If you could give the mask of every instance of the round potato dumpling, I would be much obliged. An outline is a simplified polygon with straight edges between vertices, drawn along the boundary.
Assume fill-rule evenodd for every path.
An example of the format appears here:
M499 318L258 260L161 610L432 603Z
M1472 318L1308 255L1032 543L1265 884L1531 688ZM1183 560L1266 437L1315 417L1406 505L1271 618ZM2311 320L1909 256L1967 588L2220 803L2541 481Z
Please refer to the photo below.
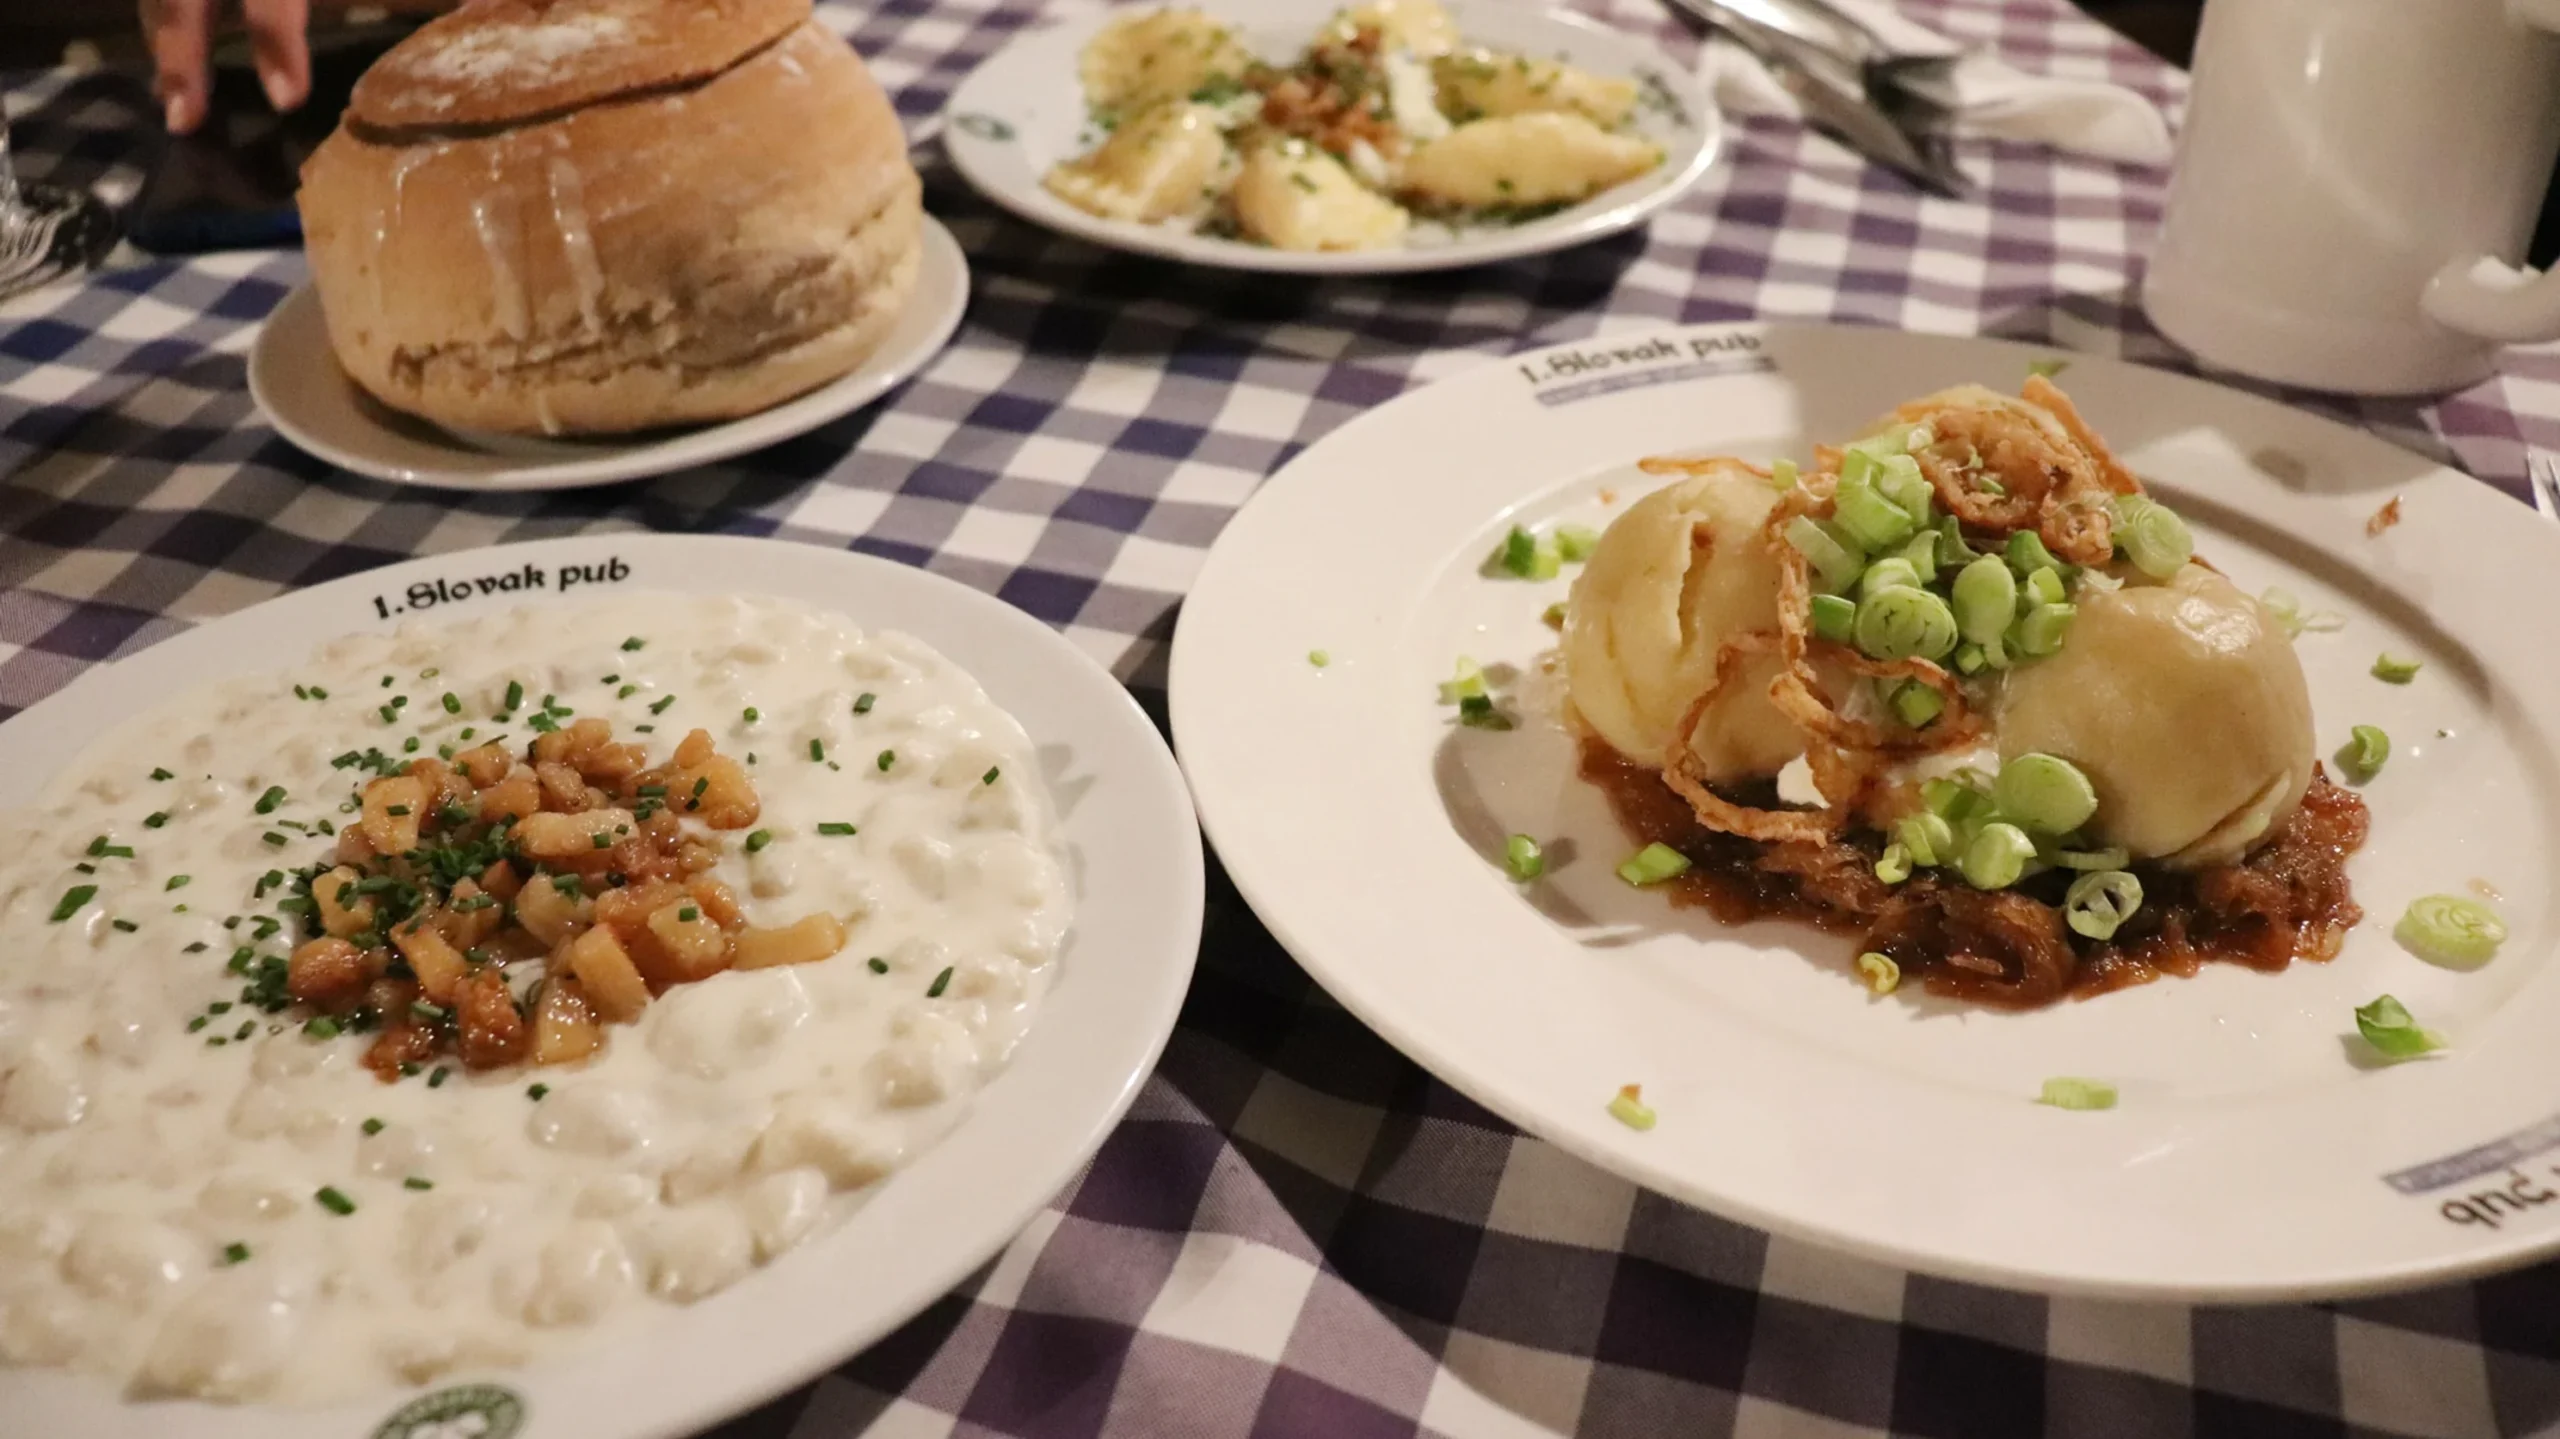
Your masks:
M1578 711L1602 739L1633 762L1659 767L1689 711L1712 680L1718 651L1729 638L1777 628L1778 566L1761 533L1778 495L1767 478L1736 462L1649 494L1616 519L1597 542L1571 593L1563 652L1571 696ZM1772 776L1804 750L1803 733L1768 700L1768 687L1779 666L1773 654L1742 659L1690 739L1708 782L1723 783Z
M2060 653L2012 671L1996 718L2001 758L2039 751L2069 760L2089 776L2100 802L2087 831L2093 841L2183 870L2230 863L2276 832L2298 807L2314 767L2314 733L2307 683L2289 639L2263 607L2213 571L2191 564L2169 582L2086 596Z

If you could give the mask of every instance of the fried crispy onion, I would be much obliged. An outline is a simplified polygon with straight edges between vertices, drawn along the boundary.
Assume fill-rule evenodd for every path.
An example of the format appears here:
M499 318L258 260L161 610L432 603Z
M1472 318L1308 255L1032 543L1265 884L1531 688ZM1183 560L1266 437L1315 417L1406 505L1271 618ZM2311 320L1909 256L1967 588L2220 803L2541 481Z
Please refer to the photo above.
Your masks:
M1913 757L1976 744L1988 726L1954 674L1929 659L1880 660L1809 634L1811 585L1808 562L1783 534L1790 520L1831 516L1843 451L1817 445L1814 466L1774 506L1758 538L1779 564L1778 628L1734 637L1720 646L1709 682L1687 712L1661 762L1662 778L1708 828L1764 842L1825 841L1847 828L1890 766ZM1970 530L1998 534L2033 529L2054 553L2076 564L2100 565L2112 558L2110 495L2140 492L2139 483L2093 435L2058 387L2036 375L2023 388L2024 405L1924 401L1902 406L1895 418L1929 427L1931 443L1913 454L1944 507ZM1821 810L1763 809L1734 803L1712 792L1693 744L1712 704L1734 680L1744 658L1774 651L1781 662L1768 698L1807 738L1807 762L1827 806ZM1825 689L1824 672L1925 684L1946 702L1939 716L1923 729L1905 729L1843 715ZM1724 459L1656 458L1641 462L1647 473L1702 474L1742 462ZM2005 494L1978 487L1983 475L1996 477Z

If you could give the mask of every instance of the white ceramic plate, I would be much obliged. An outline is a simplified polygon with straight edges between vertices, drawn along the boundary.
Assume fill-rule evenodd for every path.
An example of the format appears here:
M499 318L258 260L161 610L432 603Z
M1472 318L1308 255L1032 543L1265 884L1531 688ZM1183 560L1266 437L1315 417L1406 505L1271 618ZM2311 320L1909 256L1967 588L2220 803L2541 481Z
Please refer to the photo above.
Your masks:
M1704 85L1645 42L1574 15L1534 9L1513 0L1446 0L1467 44L1559 59L1601 74L1637 78L1650 96L1639 108L1638 130L1664 147L1665 161L1659 168L1567 210L1507 229L1473 228L1451 242L1385 250L1331 253L1290 252L1153 225L1102 219L1061 201L1040 184L1048 169L1091 148L1077 57L1103 26L1133 11L1127 6L1026 33L980 64L954 91L944 111L943 145L961 174L988 198L1025 219L1109 247L1217 268L1325 275L1381 274L1456 268L1539 254L1587 242L1638 225L1685 193L1716 160L1723 136L1720 118ZM1235 27L1249 52L1281 62L1299 53L1335 7L1301 0L1213 0L1208 11Z
M417 1439L465 1433L480 1439L644 1439L689 1434L805 1380L889 1332L984 1262L1069 1181L1127 1107L1169 1035L1196 957L1204 890L1200 843L1180 776L1154 727L1114 679L1046 626L1002 602L923 571L854 554L763 539L622 535L516 545L407 562L294 593L194 630L84 677L0 727L0 808L25 803L108 722L179 687L277 665L339 634L391 627L376 606L397 611L412 583L620 558L632 589L783 595L920 637L970 672L1032 735L1061 815L1078 892L1076 917L1040 1020L957 1129L881 1185L844 1223L769 1267L634 1336L526 1370L470 1376L432 1391L307 1410L122 1401L101 1381L52 1371L0 1368L0 1431L104 1439ZM436 1413L482 1415L478 1428L413 1427ZM458 602L478 606L518 603L506 595Z
M802 434L870 403L915 374L945 346L965 311L970 286L966 261L956 242L939 222L927 215L922 222L920 272L905 310L880 347L853 371L811 392L750 416L720 424L611 437L564 439L459 433L386 407L351 381L334 359L316 292L307 282L290 293L264 323L251 351L247 376L252 396L269 423L291 444L346 470L398 484L472 491L534 491L590 486L648 477L743 454Z
M2037 351L1998 342L1843 329L1728 326L1632 332L1516 357L1410 394L1335 431L1271 480L1221 537L1183 610L1170 671L1176 741L1209 834L1240 889L1294 954L1356 1015L1477 1101L1597 1164L1742 1221L1926 1271L2029 1288L2185 1299L2271 1299L2382 1289L2511 1265L2560 1247L2560 995L2548 885L2560 852L2560 613L2523 597L2524 579L2560 571L2560 532L2484 486L2355 431L2186 377L2082 357L2062 377L2085 415L2197 527L2200 548L2250 592L2279 583L2349 623L2300 641L2325 755L2359 722L2384 726L2397 751L2367 795L2373 835L2350 869L2368 917L2336 960L2264 975L2234 966L2019 1015L1904 994L1877 1001L1852 979L1850 942L1789 923L1730 928L1618 882L1611 869L1632 847L1573 768L1571 742L1552 716L1507 734L1457 728L1434 692L1460 654L1532 668L1555 639L1538 617L1566 585L1486 580L1478 568L1513 521L1599 523L1656 483L1631 468L1646 454L1724 452L1763 460L1855 434L1897 401L1966 380L2014 389ZM2410 899L2480 880L2499 888L2513 936L2492 964L2465 974L2430 967L2397 948L2387 932ZM2350 1010L2388 991L2453 1041L2443 1059L2366 1069ZM2114 1080L2118 1109L2068 1113L2031 1102L2048 1076ZM1510 832L1542 836L1561 861L1545 883L1513 887L1498 860ZM1602 1108L1626 1083L1641 1082L1660 1127L1637 1134ZM2385 648L2426 660L2415 684L2394 688L2366 673ZM2397 494L2406 519L2372 539L2365 521Z

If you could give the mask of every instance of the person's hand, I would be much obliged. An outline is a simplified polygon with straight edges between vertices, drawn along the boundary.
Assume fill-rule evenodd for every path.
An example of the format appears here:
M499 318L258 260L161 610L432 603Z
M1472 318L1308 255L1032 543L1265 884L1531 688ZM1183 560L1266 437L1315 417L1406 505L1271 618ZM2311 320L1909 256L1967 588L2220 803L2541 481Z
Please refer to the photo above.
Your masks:
M164 104L167 129L174 134L191 133L205 119L210 93L210 54L218 0L142 0L142 20L156 68L155 91ZM250 34L255 66L265 93L279 111L294 109L307 98L310 87L310 58L306 35L310 0L241 0Z

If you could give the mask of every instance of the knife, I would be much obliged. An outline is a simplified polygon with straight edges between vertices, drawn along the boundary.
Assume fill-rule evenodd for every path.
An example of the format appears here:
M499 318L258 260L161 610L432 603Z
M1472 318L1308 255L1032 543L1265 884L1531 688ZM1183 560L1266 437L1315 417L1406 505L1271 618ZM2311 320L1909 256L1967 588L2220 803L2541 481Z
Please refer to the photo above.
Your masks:
M1825 7L1816 10L1792 0L1668 0L1673 7L1690 18L1732 38L1763 64L1798 102L1808 122L1933 194L1961 199L1970 184L1955 164L1940 124L1946 116L1943 107L1895 88L1880 88L1870 83L1875 61L1882 59L1873 37Z

